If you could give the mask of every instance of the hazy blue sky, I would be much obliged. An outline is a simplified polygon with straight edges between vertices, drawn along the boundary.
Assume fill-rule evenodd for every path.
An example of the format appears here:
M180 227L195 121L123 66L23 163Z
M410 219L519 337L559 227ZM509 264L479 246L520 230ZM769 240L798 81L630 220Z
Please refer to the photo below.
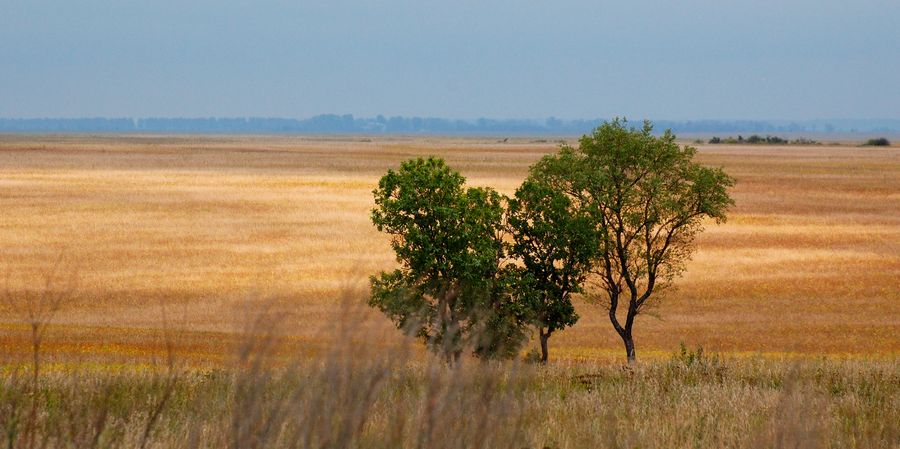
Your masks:
M418 116L520 118L587 118L616 116L664 119L715 118L719 119L900 118L900 0L718 0L638 1L556 0L552 1L426 0L345 1L195 0L0 0L0 117L147 116L277 116L302 118L322 113Z

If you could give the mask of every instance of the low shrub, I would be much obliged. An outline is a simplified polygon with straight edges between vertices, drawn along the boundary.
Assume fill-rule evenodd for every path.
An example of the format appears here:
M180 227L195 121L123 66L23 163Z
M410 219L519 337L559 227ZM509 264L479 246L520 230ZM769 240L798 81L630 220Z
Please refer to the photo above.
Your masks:
M886 138L883 137L879 138L874 138L867 140L864 144L864 146L890 146L890 141Z

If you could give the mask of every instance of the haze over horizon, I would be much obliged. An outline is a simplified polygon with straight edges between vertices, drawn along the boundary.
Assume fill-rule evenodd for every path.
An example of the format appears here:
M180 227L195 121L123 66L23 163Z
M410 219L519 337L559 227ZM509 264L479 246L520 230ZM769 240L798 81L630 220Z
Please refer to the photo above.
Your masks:
M470 119L480 117L585 119L623 115L635 119L835 119L900 118L900 59L898 55L900 2L889 0L835 1L738 1L688 0L676 3L569 0L550 2L475 1L439 2L392 0L380 2L331 1L326 3L279 1L132 1L88 0L77 2L0 0L0 117L308 117L329 113L372 117L379 114Z

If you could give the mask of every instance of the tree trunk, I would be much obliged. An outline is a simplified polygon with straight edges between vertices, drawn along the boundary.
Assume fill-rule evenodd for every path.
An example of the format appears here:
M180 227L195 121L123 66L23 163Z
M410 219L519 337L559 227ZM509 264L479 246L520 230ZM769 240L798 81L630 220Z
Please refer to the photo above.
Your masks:
M453 304L458 296L458 290L454 287L444 287L439 297L439 315L441 330L441 348L446 362L448 366L458 367L462 351L458 346L459 335L460 327L459 322L454 312Z
M549 355L548 342L551 332L550 331L544 332L543 328L539 328L539 332L541 348L541 364L547 364L549 359Z
M628 365L633 365L636 361L636 356L633 338L630 332L626 332L622 337L625 346L628 363Z

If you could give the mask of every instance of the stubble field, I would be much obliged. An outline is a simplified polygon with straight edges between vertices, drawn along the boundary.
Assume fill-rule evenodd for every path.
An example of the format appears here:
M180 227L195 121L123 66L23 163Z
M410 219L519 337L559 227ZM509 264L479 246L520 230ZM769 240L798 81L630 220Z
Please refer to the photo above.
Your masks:
M363 298L368 275L395 266L388 242L368 221L376 179L406 158L434 154L445 158L473 184L512 193L534 161L557 148L557 143L514 139L503 144L489 139L109 136L1 136L0 147L0 268L5 282L0 311L0 348L6 355L27 355L31 349L24 292L41 290L48 273L72 293L63 300L44 341L44 353L56 362L113 362L160 358L168 339L181 359L198 364L216 363L224 358L248 314L264 309L278 318L278 332L289 347L313 349L326 338L322 327L338 314L345 297ZM707 226L684 276L650 316L642 317L636 327L638 358L668 355L682 343L724 353L815 356L895 358L900 348L900 149L846 146L699 146L699 161L723 168L738 181L732 193L736 203L726 224ZM622 346L599 307L579 302L580 323L551 338L551 358L558 360L622 360Z

